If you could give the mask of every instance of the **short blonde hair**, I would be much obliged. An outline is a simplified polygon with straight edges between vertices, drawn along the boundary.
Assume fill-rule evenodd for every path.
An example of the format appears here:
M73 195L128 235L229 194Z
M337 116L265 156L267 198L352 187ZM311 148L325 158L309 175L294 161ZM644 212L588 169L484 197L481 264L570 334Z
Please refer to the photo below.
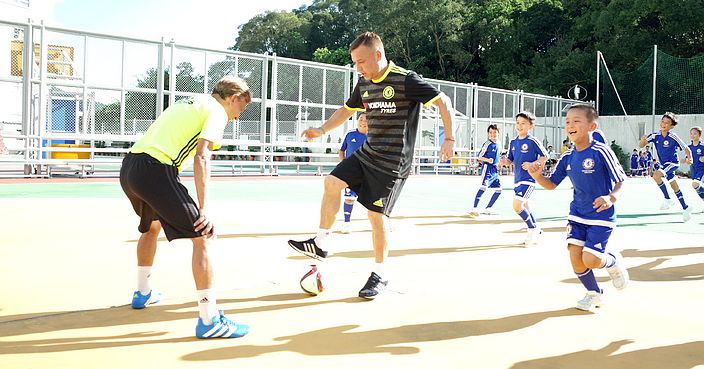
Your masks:
M362 45L369 47L376 47L383 51L384 48L383 43L379 35L378 35L373 32L365 32L357 37L350 45L349 50L350 53L357 48Z
M212 93L217 95L224 99L230 96L235 95L239 97L245 98L247 103L251 102L252 97L251 92L247 84L243 79L233 76L224 76L217 82L213 88Z

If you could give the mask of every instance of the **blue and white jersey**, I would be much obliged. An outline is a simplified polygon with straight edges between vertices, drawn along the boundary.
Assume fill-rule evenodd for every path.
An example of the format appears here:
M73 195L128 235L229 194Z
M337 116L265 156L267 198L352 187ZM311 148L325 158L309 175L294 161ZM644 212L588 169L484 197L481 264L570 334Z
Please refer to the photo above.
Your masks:
M647 163L652 163L653 161L653 156L652 154L649 150L645 152L646 158Z
M516 137L510 143L509 148L508 159L514 163L515 170L514 181L515 185L524 184L534 184L535 180L531 177L529 173L521 167L524 162L534 162L540 157L549 155L546 150L538 139L529 134L523 139Z
M498 165L500 154L497 144L491 140L487 140L483 145L478 155L480 157L481 157L493 160L491 163L486 162L482 162L482 173L490 174L494 173L498 173Z
M697 144L699 145L694 145L693 142L689 145L688 145L692 152L692 154L693 164L691 165L692 169L696 169L699 170L704 169L704 163L700 162L700 158L704 156L704 146L701 141Z
M666 166L667 163L673 163L679 166L679 161L676 149L685 150L686 144L673 132L669 132L667 136L663 136L660 132L655 132L647 136L646 141L649 142L654 142L659 161L662 166Z
M357 149L363 145L367 138L367 135L362 133L357 129L352 130L348 131L343 141L340 151L343 151L345 154L345 158L349 158Z
M630 167L632 170L638 168L639 159L640 157L637 152L630 155Z
M624 181L626 176L615 154L609 147L602 143L594 141L587 149L580 151L570 149L564 153L548 178L555 184L559 185L565 177L569 177L574 187L574 196L570 206L569 220L583 224L611 227L615 227L616 214L613 206L599 213L593 207L593 203L596 198L607 195L612 191L616 183Z
M638 162L638 167L642 169L647 167L647 161L646 157L642 156L640 156Z
M601 130L598 129L594 131L591 134L594 141L597 141L608 145L606 141L606 140L605 136Z

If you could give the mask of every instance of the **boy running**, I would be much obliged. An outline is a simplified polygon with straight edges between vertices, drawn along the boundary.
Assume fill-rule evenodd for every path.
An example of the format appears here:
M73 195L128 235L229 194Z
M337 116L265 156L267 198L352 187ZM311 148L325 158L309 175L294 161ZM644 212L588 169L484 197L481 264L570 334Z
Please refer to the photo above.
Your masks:
M616 223L616 216L613 204L617 200L622 184L626 176L615 155L609 147L591 138L590 133L596 128L598 117L596 110L590 105L582 104L575 104L568 109L565 129L574 146L563 155L555 168L547 179L541 174L543 165L540 161L529 165L530 175L542 186L549 190L555 189L568 176L574 187L574 196L568 217L567 234L568 249L573 270L587 291L585 297L577 302L576 309L588 311L601 305L603 292L599 286L591 269L606 269L611 277L614 287L620 290L626 287L629 281L628 273L617 255L606 251L609 238Z
M528 201L535 187L535 181L527 171L527 166L534 161L539 160L543 166L548 159L547 152L539 140L529 133L534 126L536 117L531 112L523 111L516 114L516 129L518 136L510 142L508 157L503 161L502 165L507 166L513 163L515 167L514 182L514 191L515 195L513 203L513 210L523 219L527 226L527 236L524 242L526 246L537 244L539 235L542 234L542 230L537 226L535 219L528 206Z
M660 131L642 137L640 141L640 147L645 147L649 142L654 142L656 151L660 162L660 169L653 173L653 178L664 195L665 200L659 209L666 210L676 203L670 198L665 184L662 179L665 177L672 188L684 211L683 218L685 222L690 221L692 209L686 203L676 180L676 171L679 166L679 162L677 149L685 151L685 161L690 164L692 160L692 152L674 132L669 132L677 125L678 120L675 114L667 111L663 116L660 123Z
M692 181L692 185L700 198L704 199L704 146L700 141L703 128L696 126L690 130L690 136L692 143L688 146L692 153L691 175Z
M482 163L481 178L481 185L475 197L474 205L470 213L471 218L479 215L478 205L483 193L489 189L493 192L492 196L484 211L482 211L483 214L492 215L496 214L492 208L501 193L501 185L499 177L498 168L500 153L497 146L498 130L496 124L490 124L487 130L488 139L483 145L481 151L479 152L477 160Z

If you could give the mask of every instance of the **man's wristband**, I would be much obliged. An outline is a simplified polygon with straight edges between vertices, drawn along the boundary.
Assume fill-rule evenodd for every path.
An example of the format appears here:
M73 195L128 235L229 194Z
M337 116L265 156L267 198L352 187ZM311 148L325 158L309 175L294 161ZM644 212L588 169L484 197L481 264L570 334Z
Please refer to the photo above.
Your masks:
M450 141L455 142L455 139L453 138L447 138L443 139L446 141Z
M324 126L319 126L321 127L317 127L323 132L321 133L326 134L326 132L324 128L322 127Z

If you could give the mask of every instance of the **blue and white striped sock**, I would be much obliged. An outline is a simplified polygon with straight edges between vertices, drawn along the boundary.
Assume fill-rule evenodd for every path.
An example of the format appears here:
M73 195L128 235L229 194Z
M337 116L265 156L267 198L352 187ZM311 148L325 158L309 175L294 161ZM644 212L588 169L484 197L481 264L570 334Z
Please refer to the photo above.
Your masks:
M536 225L534 219L528 209L524 208L522 208L522 210L518 213L530 229L535 228L536 228Z
M480 199L485 191L485 189L484 188L480 188L475 196L474 205L475 210L478 206Z
M344 216L344 221L346 222L350 222L351 218L351 215L353 208L354 203L349 203L346 201L345 201L343 206Z
M616 263L617 261L615 255L614 255L611 253L606 253L605 256L605 263L603 267L601 268L609 268L613 267Z
M499 197L501 193L501 189L496 189L498 190L495 190L487 206L487 208L491 208L495 203Z
M679 190L675 192L675 194L681 205L684 210L685 210L689 207L688 206L685 201L682 193L681 190Z
M592 269L588 269L581 273L576 273L580 281L588 291L594 291L598 293L602 293L602 291L599 287L595 277L593 273Z
M664 195L665 199L670 199L670 197L667 188L664 181L658 185L660 189Z

